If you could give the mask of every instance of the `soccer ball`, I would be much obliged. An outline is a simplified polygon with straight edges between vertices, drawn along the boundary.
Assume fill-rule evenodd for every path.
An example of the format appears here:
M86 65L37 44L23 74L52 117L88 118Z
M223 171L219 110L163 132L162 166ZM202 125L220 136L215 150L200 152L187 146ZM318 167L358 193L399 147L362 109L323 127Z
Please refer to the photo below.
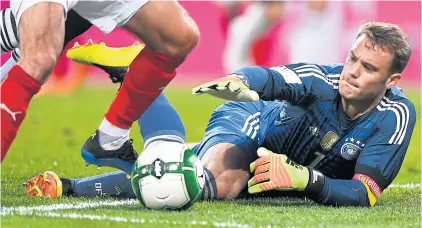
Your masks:
M138 200L146 207L150 209L186 209L193 205L200 197L205 183L203 166L192 150L183 144L175 142L163 142L151 146L141 153L133 167L131 181L133 190Z

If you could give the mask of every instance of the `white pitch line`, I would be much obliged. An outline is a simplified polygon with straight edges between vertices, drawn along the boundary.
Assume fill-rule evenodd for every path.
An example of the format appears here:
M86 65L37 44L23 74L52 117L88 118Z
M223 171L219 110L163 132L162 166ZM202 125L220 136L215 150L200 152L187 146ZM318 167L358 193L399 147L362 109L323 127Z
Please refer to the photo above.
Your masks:
M104 220L128 223L138 223L145 224L143 223L156 224L165 224L198 225L211 225L217 227L236 227L240 228L249 227L253 227L248 224L242 224L235 222L218 222L196 221L191 221L187 224L183 224L178 221L162 220L138 218L130 218L95 215L72 213L59 213L53 211L75 209L94 208L111 206L132 205L140 204L137 200L133 199L129 200L117 200L95 201L72 203L52 204L48 205L32 206L8 207L0 207L0 216L17 215L28 215L44 217L50 217L74 219ZM409 189L422 188L422 184L408 183L410 184L392 184L387 188L402 188Z
M132 205L140 203L134 199L129 200L117 200L97 201L92 201L76 203L69 203L55 204L35 206L27 207L29 206L11 207L1 207L0 211L0 215L19 214L24 213L28 213L30 214L35 211L47 211L62 210L73 209L94 208L108 206Z
M185 225L178 221L162 220L150 219L117 217L101 215L94 215L74 213L63 213L53 212L57 210L82 209L87 208L96 208L106 206L135 205L139 203L137 200L132 199L130 200L117 200L113 201L109 200L100 202L92 201L76 203L68 203L44 205L28 207L24 206L18 207L1 207L0 212L0 216L17 215L29 215L33 216L57 218L77 219L100 220L105 220L117 222L130 223L139 223L143 224L147 223L152 224L175 224ZM210 223L206 221L190 221L187 225L203 225L207 226L211 225L217 227L248 228L253 226L246 224L242 224L235 222L214 222Z
M22 211L16 214L23 215L29 215L34 216L54 218L77 219L82 219L104 221L109 221L123 223L153 224L168 225L194 225L209 226L234 228L249 228L253 226L248 224L243 224L235 222L217 222L197 221L193 220L186 223L183 223L179 221L158 219L134 218L130 218L114 216L102 215L83 214L75 213L69 213L47 212Z
M68 203L54 204L35 206L6 207L0 207L0 215L6 215L16 213L16 212L21 213L37 211L43 211L64 210L73 209L94 208L108 206L134 205L138 204L138 201L134 199L130 199L126 200L117 200L95 201L91 201L75 203ZM392 184L387 188L404 188L409 189L422 188L422 184L420 183L414 184L416 183L410 183L406 184Z

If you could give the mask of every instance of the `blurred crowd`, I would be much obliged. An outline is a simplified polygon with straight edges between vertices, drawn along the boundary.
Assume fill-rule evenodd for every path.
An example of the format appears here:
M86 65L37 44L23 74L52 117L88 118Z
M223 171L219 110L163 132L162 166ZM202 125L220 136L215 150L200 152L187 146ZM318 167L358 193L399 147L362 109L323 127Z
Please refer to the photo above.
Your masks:
M252 65L274 66L272 65L302 62L309 62L322 64L343 62L354 39L357 31L362 22L370 20L378 20L382 14L389 22L398 23L410 37L414 51L408 67L406 71L411 73L406 80L420 84L420 3L418 8L413 6L418 2L394 2L382 3L375 1L320 1L310 0L308 1L225 1L203 2L181 1L181 3L196 21L201 32L201 39L199 44L178 71L179 75L175 80L193 81L192 79L202 81L229 73L243 66ZM61 91L66 93L73 90L85 81L88 74L90 79L105 79L103 71L72 62L62 57L54 71L49 84L45 86L44 91ZM94 28L75 40L83 44L90 38L99 43L105 41L108 46L119 47L130 45L134 42L134 38L121 29L117 29L109 35L102 34L99 30ZM396 14L395 6L399 6L403 9ZM2 63L7 59L2 56Z
M230 1L219 3L225 12L220 20L226 39L225 48L223 52L223 65L226 73L247 65L266 65L266 55L269 50L285 49L288 54L289 62L310 62L319 64L341 62L344 56L340 53L342 49L348 48L353 40L358 25L345 25L344 15L346 11L342 8L350 9L349 16L354 17L354 21L359 21L374 16L375 6L374 1L362 2L353 1L347 2L317 1L286 2L282 1L255 1L251 2ZM284 33L281 37L286 38L278 47L276 42L272 42L268 37L275 27L277 32Z

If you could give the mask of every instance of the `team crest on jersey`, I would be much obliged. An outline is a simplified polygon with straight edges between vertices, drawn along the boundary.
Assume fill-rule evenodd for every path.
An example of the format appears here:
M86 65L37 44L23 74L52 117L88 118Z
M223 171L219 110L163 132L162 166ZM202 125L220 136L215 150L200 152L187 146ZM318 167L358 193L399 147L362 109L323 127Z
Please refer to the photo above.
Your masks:
M352 137L353 138L346 138L345 142L347 142L340 148L341 156L347 160L356 160L359 154L362 150L365 145L364 143Z
M338 142L340 138L339 137L335 132L329 131L323 138L320 143L321 147L324 151L328 151L331 150L334 145Z

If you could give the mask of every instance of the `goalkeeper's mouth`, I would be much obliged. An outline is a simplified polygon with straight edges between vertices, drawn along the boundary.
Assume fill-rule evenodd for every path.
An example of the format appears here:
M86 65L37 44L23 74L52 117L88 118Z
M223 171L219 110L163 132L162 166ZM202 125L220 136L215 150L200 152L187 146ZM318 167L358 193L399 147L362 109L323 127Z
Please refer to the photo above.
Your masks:
M341 79L339 80L342 81L347 84L347 85L355 88L359 88L359 86L355 83L350 82L349 80Z

